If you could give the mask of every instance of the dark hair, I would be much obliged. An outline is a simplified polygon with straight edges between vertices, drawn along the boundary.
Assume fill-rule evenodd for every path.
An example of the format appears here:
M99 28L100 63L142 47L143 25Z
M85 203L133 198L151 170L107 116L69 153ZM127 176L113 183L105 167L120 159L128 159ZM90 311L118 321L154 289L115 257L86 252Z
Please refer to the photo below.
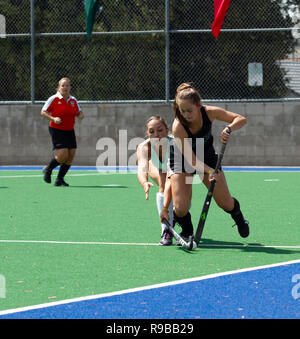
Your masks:
M182 84L178 86L175 97L173 107L175 116L183 125L188 126L188 122L186 120L181 114L178 105L177 100L180 99L187 100L191 100L192 103L196 105L201 105L201 97L199 93L192 85L192 83L188 82L190 83L182 83Z

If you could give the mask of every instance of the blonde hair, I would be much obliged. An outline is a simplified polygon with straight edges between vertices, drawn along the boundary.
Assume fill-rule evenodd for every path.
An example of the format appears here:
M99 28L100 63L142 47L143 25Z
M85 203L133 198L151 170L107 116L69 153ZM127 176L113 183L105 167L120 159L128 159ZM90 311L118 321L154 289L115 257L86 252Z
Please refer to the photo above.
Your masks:
M185 118L181 115L177 101L179 100L177 99L185 100L189 100L195 105L200 106L201 104L201 97L199 93L193 86L191 82L187 82L189 83L182 83L182 84L178 86L175 97L173 108L175 116L183 125L187 126L188 124Z
M70 85L71 82L69 78L68 77L64 77L59 80L57 90L60 86L62 81L68 81Z

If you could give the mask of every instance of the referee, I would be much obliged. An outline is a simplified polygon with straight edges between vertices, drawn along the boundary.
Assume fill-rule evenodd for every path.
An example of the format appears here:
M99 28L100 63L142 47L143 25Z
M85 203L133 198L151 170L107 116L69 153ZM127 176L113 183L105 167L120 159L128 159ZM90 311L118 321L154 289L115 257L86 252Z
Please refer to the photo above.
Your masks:
M70 78L63 77L58 84L57 93L49 98L44 105L41 111L41 115L50 121L49 132L51 136L53 145L53 150L56 150L56 155L43 170L44 177L44 181L51 184L51 176L53 169L60 165L60 167L57 178L54 184L56 186L69 186L64 179L65 176L72 164L73 159L75 155L77 146L75 133L74 131L75 117L82 119L83 117L83 113L75 97L70 96Z

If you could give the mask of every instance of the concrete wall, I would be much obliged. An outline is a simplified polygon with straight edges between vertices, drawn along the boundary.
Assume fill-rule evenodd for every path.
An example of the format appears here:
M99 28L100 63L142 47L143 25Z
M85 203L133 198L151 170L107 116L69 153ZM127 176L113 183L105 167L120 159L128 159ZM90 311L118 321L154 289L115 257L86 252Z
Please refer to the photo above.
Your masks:
M226 103L217 105L243 115L249 120L247 126L240 130L233 133L223 161L224 165L293 166L300 166L300 102L287 102L271 103ZM86 104L81 105L86 118L80 122L76 121L76 131L78 146L77 154L74 160L74 165L86 165L95 166L97 159L105 150L96 150L97 141L101 138L108 137L113 139L119 150L119 130L127 130L127 142L136 137L144 138L145 122L151 115L162 115L170 125L173 119L172 104ZM0 105L0 165L22 165L26 164L39 165L46 164L52 155L52 147L48 129L48 121L40 116L41 105ZM224 123L217 121L213 125L216 149L219 145L218 136ZM123 143L120 147L127 148L126 141L123 134ZM133 154L134 150L128 150L128 158Z

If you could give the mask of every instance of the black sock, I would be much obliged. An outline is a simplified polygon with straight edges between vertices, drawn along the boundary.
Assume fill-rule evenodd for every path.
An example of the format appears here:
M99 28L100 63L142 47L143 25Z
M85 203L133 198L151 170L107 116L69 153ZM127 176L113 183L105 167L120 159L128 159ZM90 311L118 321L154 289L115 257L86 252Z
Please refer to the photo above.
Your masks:
M175 219L179 224L182 228L182 236L189 237L187 236L193 235L193 225L191 219L191 214L188 212L185 216L181 217L179 217L174 213L174 217Z
M240 222L244 222L244 218L242 213L240 209L240 205L237 199L233 198L234 200L234 206L233 210L226 212L232 215L231 216L236 223L238 224Z
M55 167L59 166L60 164L54 157L50 162L47 167L48 167L48 169L52 171Z
M72 165L61 164L59 171L58 176L59 179L63 179L66 174L71 166Z

